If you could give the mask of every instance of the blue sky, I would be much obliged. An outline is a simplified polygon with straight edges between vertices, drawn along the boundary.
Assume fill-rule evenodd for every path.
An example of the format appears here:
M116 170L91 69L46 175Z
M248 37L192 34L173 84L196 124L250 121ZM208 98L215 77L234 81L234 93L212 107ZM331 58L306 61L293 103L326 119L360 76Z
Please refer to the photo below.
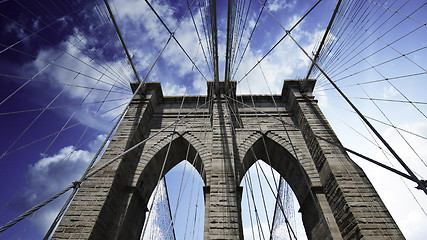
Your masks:
M105 24L105 17L92 1L18 1L0 1L0 127L0 167L2 171L0 175L0 226L78 178L114 123L132 94L127 83L135 80L111 24ZM427 36L425 1L413 0L408 2L392 1L366 1L356 6L359 11L347 27L346 15L339 15L340 20L329 39L330 53L323 53L320 65L372 122L412 169L424 180L427 176L427 153L424 147L427 139L427 108L424 90L426 86L427 52L425 40ZM280 94L284 79L304 78L311 62L289 38L285 38L260 64L267 80L258 67L243 78L283 35L284 31L271 15L288 30L316 1L275 1L267 1L267 11L263 12L246 53L234 77L239 83L238 94L269 94L269 88L275 94ZM175 36L194 61L202 74L198 72L175 42L171 40L146 80L161 82L165 95L206 94L205 78L213 79L200 48L186 1L149 1L172 31L178 26ZM140 78L144 77L170 36L143 0L113 0L111 5ZM355 157L351 156L365 171L405 235L409 239L422 239L426 234L427 216L419 206L427 206L427 197L407 180L408 191L400 177ZM319 72L310 75L318 80L314 93L324 113L344 145L389 165L402 169L395 160L382 150L360 120ZM331 17L336 2L323 0L291 34L311 55L315 50ZM57 201L44 210L0 235L0 239L31 239L42 235L61 203ZM224 78L226 38L226 1L218 1L218 40L220 79ZM240 49L244 47L261 9L260 1L252 1ZM198 1L190 2L198 29L202 31ZM181 165L168 175L172 180L181 178ZM206 50L204 35L200 36Z

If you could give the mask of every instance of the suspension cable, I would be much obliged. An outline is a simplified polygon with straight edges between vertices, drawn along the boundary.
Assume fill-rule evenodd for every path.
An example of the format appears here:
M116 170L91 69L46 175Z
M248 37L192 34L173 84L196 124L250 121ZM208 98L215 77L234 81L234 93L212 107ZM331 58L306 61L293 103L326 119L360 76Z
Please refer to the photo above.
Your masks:
M136 70L132 60L132 58L129 53L124 41L117 24L114 16L107 0L104 0L104 2L106 6L109 13L117 34L122 44L124 50L128 59L128 60L132 67L134 73L137 79L138 83L142 82L141 81Z
M364 119L363 120L381 141L405 169L411 177L418 185L423 191L427 196L427 189L423 182L415 176L413 172L400 157L388 143L379 133L372 125L363 115L358 109L346 96L340 89L324 71L318 65L310 56L292 36L289 31L287 31L289 36L293 41L316 66L328 80L336 89L349 105L356 111L360 118Z
M290 31L294 30L305 18L322 0L318 0L300 19L293 25L289 31L287 31L283 37L277 41L275 45L259 60L237 83L238 84L250 74L271 52L289 35Z
M286 122L282 122L285 124L293 127L304 133L317 138L328 143L355 155L370 162L382 167L403 177L417 183L411 176L407 174L383 164L373 159L355 151L345 147L340 144L338 144L327 139L312 133L310 133L305 130L298 127L297 125L288 123ZM262 114L270 117L277 120L278 121L280 121L280 119L268 113L264 112L260 110L255 110ZM249 108L253 108L253 107L238 100L230 98L232 100Z
M77 181L72 184L43 202L21 214L21 215L0 228L0 233L3 232L20 221L24 219L41 208L54 200L71 189L75 187L79 188L81 183L82 183L86 180L99 172L119 159L131 151L135 149L154 137L163 132L171 127L175 124L180 122L191 114L192 114L197 110L205 106L215 99L211 99L207 103L200 106L196 109L184 115L170 124L161 129L138 143L112 159L108 162L104 164L96 169L92 171L87 173L86 176L81 179L81 181Z
M197 66L196 64L188 54L187 52L176 38L173 31L172 33L170 30L162 19L158 14L157 12L148 1L149 0L145 0L145 1L153 12L157 17L172 37L184 53L191 62L195 67L203 78L207 81L208 81L204 75L201 71Z
M320 53L322 50L322 48L329 33L332 25L335 19L336 15L337 14L342 1L343 0L338 0L334 11L327 27L325 31L321 41L319 45L313 60L314 60L315 63L318 60ZM305 78L306 79L308 79L314 66L312 63Z
M97 72L103 74L98 69L86 62L81 59L68 51L67 50L53 44L52 42L38 34L33 34L43 41L62 52L92 69ZM68 39L67 40L68 44L69 43L78 50L86 56L93 60L96 64L103 68L107 70L103 65L93 58L87 55L83 50L78 47ZM31 33L34 33L34 31L26 27L12 19L0 13L0 15L9 21L19 26L23 29L26 30ZM35 16L35 14L17 1L18 5L19 4L30 13ZM51 29L59 35L59 32L55 29L51 27L49 28ZM116 81L118 79L112 78L114 77L106 76L109 77L112 81ZM126 87L127 86L122 83L122 85ZM48 26L50 24L44 23Z
M246 52L252 38L255 30L257 26L260 19L262 13L265 7L264 7L267 2L267 0L265 0L263 4L259 14L258 15L257 20L255 22L254 27L253 27L249 37L242 54L236 68L235 69L231 79L234 79L235 74L236 76L237 70L238 70L241 63Z

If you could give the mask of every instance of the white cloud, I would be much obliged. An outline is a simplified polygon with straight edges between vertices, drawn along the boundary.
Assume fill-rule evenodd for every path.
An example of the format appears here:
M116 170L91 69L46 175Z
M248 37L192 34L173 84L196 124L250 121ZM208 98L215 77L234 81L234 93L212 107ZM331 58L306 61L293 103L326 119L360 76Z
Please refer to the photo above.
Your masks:
M328 106L328 97L326 91L324 91L324 87L322 86L316 88L316 94L315 92L316 97L318 100L318 104L321 109L326 109Z
M82 44L86 44L88 40L84 38L80 41L77 40L79 33L75 30L74 34L70 36L55 48L48 48L40 50L36 58L38 59L23 67L31 70L35 73L39 73L36 79L38 78L49 81L53 93L60 97L59 99L68 99L67 104L73 104L77 106L64 109L66 113L78 112L75 115L79 122L96 129L105 131L105 126L109 123L111 119L119 115L124 110L124 104L128 101L126 97L130 98L132 96L128 85L121 85L116 76L112 75L113 65L117 68L121 68L125 69L125 64L121 59L114 62L105 61L101 63L94 61L80 50L87 51ZM121 75L124 78L131 79L130 73ZM122 99L117 101L110 101L108 100ZM53 101L53 105L60 105ZM62 53L62 48L67 53Z
M118 1L116 5L124 6L118 9L119 23L132 54L135 56L134 60L138 66L144 66L146 71L168 39L169 34L145 2L139 1L124 2ZM284 78L294 78L296 72L306 68L309 60L288 37L262 62L268 83L274 94L280 92ZM163 88L167 95L182 92L182 87L185 83L179 83L179 79L185 79L191 71L193 65L173 39L172 39L162 55L148 80L149 81L159 81L163 83ZM175 35L183 47L195 62L205 77L210 81L211 75L208 71L203 54L201 53L191 17L188 11ZM153 6L168 26L172 32L179 22L181 16L174 16L178 13L171 3L163 2L151 2ZM261 58L263 53L254 51L250 46L236 76L237 81ZM248 77L249 83L254 94L268 92L260 71L257 67ZM295 29L293 35L297 39L308 37L309 43L304 44L305 48L311 50L320 32L305 32ZM295 7L296 1L281 2L275 1L268 5L275 10ZM225 53L225 40L226 34L218 28L219 53ZM203 29L198 11L193 11L199 32ZM247 83L239 84L242 93L249 93ZM222 54L219 58L220 64L220 74L222 75L224 60ZM297 16L292 16L286 25L290 25L298 20ZM251 28L247 28L242 39L248 39ZM192 69L197 78L201 77L197 70ZM168 79L174 79L173 83L168 83ZM249 19L250 23L254 24L254 19ZM205 52L208 46L204 46ZM201 43L205 44L204 38ZM194 83L190 85L198 85Z
M390 87L384 87L383 90L383 95L382 93L383 98L388 99L389 99L398 95L399 94L397 90L392 86L388 86Z
M207 93L207 83L204 79L200 78L199 78L197 79L196 79L192 82L192 86L194 90L194 95L206 95Z
M242 93L249 93L249 87L253 94L269 93L267 83L274 95L275 94L279 94L282 88L284 79L291 79L298 78L298 75L307 69L309 64L309 60L306 56L290 38L286 37L260 64L266 78L267 84L266 83L258 65L239 85L240 91ZM255 51L250 46L248 50L236 76L236 80L240 80L255 65L257 61L261 59L263 55ZM315 42L323 31L317 31L309 32L294 30L292 36L297 39L304 38L309 39L308 43L303 45L304 49L311 51L313 49ZM281 36L276 39L279 40Z
M294 9L297 3L297 1L295 0L272 0L274 1L267 2L267 8L271 11L273 12L276 11L287 9L291 10Z
M15 34L18 39L22 39L26 37L27 36L24 31L24 30L14 23L10 23L5 25L4 30L6 34Z
M186 86L184 85L179 85L169 82L165 82L162 87L163 87L163 91L164 95L179 96L184 95L186 91Z
M132 55L135 56L133 60L139 68L141 77L145 76L149 68L155 60L170 36L166 29L144 1L118 1L116 4L124 7L118 8L118 16L120 16L119 25ZM203 78L173 38L171 39L146 81L158 81L162 83L162 87L165 95L180 94L184 93L183 88L191 74L192 82L188 92L192 93L198 90L197 88L190 89L196 85L197 79ZM150 2L153 7L165 22L171 31L175 31L176 27L180 24L174 35L205 77L210 80L210 74L195 31L192 19L188 11L184 17L178 11L174 4L166 1L155 1ZM199 12L195 10L197 2L190 1L193 3L193 15L200 34L203 38L203 30ZM204 46L205 54L208 55L206 45ZM202 44L206 44L205 39L202 39Z
M44 157L34 164L29 166L26 176L27 180L27 185L23 193L14 204L18 205L24 210L28 209L41 202L67 187L74 181L79 180L82 174L98 149L105 137L104 135L100 135L88 144L89 150L77 149L73 146L67 146L62 148L55 154ZM41 233L45 233L50 226L56 216L69 193L69 191L60 198L36 212L32 221Z

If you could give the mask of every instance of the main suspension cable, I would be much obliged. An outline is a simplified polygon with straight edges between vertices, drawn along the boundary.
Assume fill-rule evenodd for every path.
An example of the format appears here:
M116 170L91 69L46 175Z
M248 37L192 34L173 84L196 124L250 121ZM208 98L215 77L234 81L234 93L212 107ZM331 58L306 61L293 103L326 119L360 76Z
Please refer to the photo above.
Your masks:
M287 31L289 36L292 40L316 66L329 81L346 101L357 113L363 120L381 141L393 155L398 161L405 169L411 177L418 185L423 191L427 196L427 189L425 185L421 180L416 177L412 171L407 165L394 150L372 125L363 115L358 109L346 96L334 82L329 77L323 70L323 69L319 67L317 63L313 61L313 60L310 56L292 36L289 31Z

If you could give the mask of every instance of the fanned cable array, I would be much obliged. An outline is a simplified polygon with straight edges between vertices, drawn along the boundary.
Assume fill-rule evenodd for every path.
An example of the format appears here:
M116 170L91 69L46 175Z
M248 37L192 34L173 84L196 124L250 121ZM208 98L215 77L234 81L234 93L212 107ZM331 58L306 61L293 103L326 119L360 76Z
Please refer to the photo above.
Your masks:
M16 169L1 180L12 186L9 175L26 175L25 187L15 189L5 188L8 199L1 198L0 215L2 220L0 232L10 238L24 238L36 233L34 225L47 215L54 216L41 237L50 238L82 183L114 164L126 154L150 141L157 141L153 148L165 149L165 154L147 209L140 239L194 239L203 236L204 211L202 187L206 169L192 169L200 165L201 151L189 156L193 150L188 142L184 161L171 170L167 162L180 128L198 128L199 134L210 135L210 125L200 127L199 119L208 119L211 123L215 117L211 111L216 97L213 87L204 97L200 95L208 81L213 80L219 93L221 51L225 51L224 81L227 86L236 79L237 96L226 92L223 100L230 111L233 133L243 128L243 121L255 118L254 129L263 133L262 120L267 119L282 128L281 136L270 133L270 137L289 145L289 152L299 161L300 155L291 139L294 130L302 130L295 124L284 120L288 114L280 104L275 83L297 76L303 86L309 79L316 78L315 95L321 102L329 100L326 110L329 119L331 106L335 104L335 116L345 127L338 137L360 139L379 154L371 154L360 147L359 141L350 147L344 139L343 145L315 136L325 142L356 156L358 163L366 160L396 174L410 200L415 202L423 217L427 216L421 193L426 191L426 157L420 145L425 145L426 100L419 97L425 83L427 47L425 39L427 35L426 18L427 3L420 1L397 1L373 0L288 2L273 1L231 0L226 4L212 0L188 0L182 4L146 0L135 3L135 9L120 0L68 1L0 1L0 25L5 37L0 40L0 75L2 87L0 98L0 123L3 137L0 148L0 169ZM248 171L242 178L242 214L245 239L298 239L301 235L297 202L288 184L272 166L266 142L268 137L256 135L265 151L263 160L251 146L249 152L256 161L250 166L242 166ZM149 81L161 81L164 92L181 96L178 113L166 117L156 131L102 165L94 168L123 118L132 100ZM275 107L266 113L258 109L254 92L264 88ZM143 49L133 34L143 32L138 38L151 45ZM281 71L276 68L288 69L287 59L297 62L291 71ZM403 124L398 115L406 115L411 124ZM188 99L196 103L192 109L186 108ZM168 178L172 178L173 188L167 188ZM219 18L219 11L226 11L226 18ZM51 205L55 212L42 211ZM141 18L144 23L131 22L135 18ZM172 87L166 77L174 78ZM196 142L198 136L187 136ZM137 87L132 94L131 83ZM19 213L13 209L20 204ZM349 118L340 120L348 112ZM131 29L125 24L134 24ZM177 172L172 177L168 172Z

